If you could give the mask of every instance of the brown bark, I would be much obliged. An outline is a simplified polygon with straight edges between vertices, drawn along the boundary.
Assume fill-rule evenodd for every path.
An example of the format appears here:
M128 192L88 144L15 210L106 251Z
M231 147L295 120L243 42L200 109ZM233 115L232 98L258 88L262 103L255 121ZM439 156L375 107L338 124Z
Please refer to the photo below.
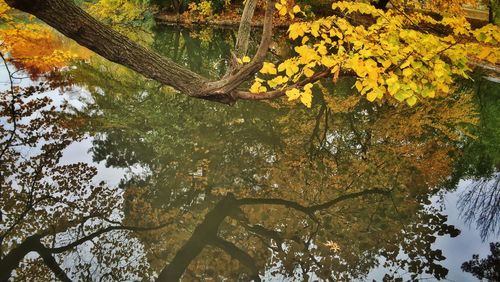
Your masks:
M132 69L148 77L175 88L188 95L195 96L202 90L207 80L193 72L154 52L143 47L117 32L99 22L77 6L70 0L7 0L8 5L33 15L45 22L63 34L107 59Z
M80 8L74 4L72 0L6 0L7 4L15 8L33 15L83 46L111 61L127 67L147 77L174 88L189 96L226 103L234 103L238 97L233 92L245 81L252 77L260 68L264 59L271 41L272 31L272 21L274 1L269 0L266 12L264 28L261 44L251 63L218 81L211 81L168 59L136 43L105 25L99 22ZM246 22L247 16L242 23L243 29L247 26ZM245 44L243 35L239 44ZM249 6L247 15L250 16L251 7Z
M240 99L237 94L237 88L244 82L254 75L261 68L270 45L272 41L273 25L274 1L267 1L267 6L265 14L263 31L260 43L256 53L252 59L251 62L237 70L232 74L230 74L218 81L207 83L207 93L222 94L230 94L232 99L235 100Z

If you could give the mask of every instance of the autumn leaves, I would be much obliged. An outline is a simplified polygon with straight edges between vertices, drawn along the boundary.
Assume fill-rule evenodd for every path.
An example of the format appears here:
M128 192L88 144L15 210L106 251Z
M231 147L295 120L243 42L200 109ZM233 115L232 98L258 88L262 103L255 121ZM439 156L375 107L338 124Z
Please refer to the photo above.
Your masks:
M76 50L82 51L82 49L71 48L70 44L62 45L62 40L49 28L36 22L33 18L29 18L21 20L17 20L10 16L11 9L4 1L0 1L0 21L3 25L0 29L0 41L1 39L0 51L3 55L8 54L7 58L10 63L16 66L16 68L24 71L34 78L58 68L66 66L69 61L84 55Z
M289 101L300 100L306 107L311 107L313 85L315 81L310 78L321 72L329 71L335 83L340 71L354 73L357 79L354 87L371 102L394 99L412 106L422 99L446 95L452 90L455 76L468 78L470 57L495 64L500 54L498 43L500 39L499 26L489 25L479 29L473 29L464 17L446 17L439 21L418 12L401 12L396 9L385 11L379 10L368 4L351 2L337 2L331 6L340 16L336 15L307 22L298 22L291 24L288 30L288 36L297 46L293 57L284 59L277 67L269 61L265 63L254 83L250 89L251 93L263 93L269 89L285 91ZM288 9L285 0L281 0L276 6L281 16L292 15L300 11L300 7ZM356 18L364 19L357 23Z

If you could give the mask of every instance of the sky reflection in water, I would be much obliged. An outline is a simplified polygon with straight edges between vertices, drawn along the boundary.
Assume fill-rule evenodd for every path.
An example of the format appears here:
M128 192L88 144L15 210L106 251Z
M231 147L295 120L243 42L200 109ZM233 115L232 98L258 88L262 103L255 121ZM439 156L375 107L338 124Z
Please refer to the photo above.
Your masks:
M209 279L247 280L259 276L264 280L336 280L398 278L445 278L456 281L474 280L473 276L459 268L475 254L483 258L490 254L489 242L498 241L498 227L489 228L481 239L480 229L498 220L498 210L489 206L490 220L477 227L475 216L466 224L467 204L461 212L456 202L481 179L498 179L498 134L499 86L477 78L476 84L461 82L455 94L412 108L394 105L375 105L362 100L354 93L348 78L339 81L330 95L318 88L315 93L314 107L310 110L280 102L259 103L243 102L231 107L187 98L129 71L95 57L66 73L70 88L41 91L40 97L46 94L58 105L67 99L72 106L59 116L41 120L37 130L50 136L32 140L30 146L10 146L2 162L3 260L19 246L27 246L40 254L47 250L70 279L149 280L161 274L171 278L184 274L183 280ZM195 70L214 77L225 73L225 60L232 44L231 30L191 30L163 27L155 34L153 48ZM14 280L37 276L49 280L54 274L43 265L51 265L32 253L18 269ZM485 197L498 204L499 186L484 185L481 195L471 197ZM37 208L29 208L30 196L44 198L45 188L58 198L37 202ZM33 147L38 147L48 158L33 157ZM33 129L20 128L21 135L33 136ZM62 132L43 123L56 121ZM8 114L3 113L2 125L8 129ZM287 46L275 46L275 53L286 52ZM53 164L48 157L60 155L60 161ZM23 244L38 233L35 243ZM45 179L35 172L43 167ZM39 146L46 143L59 145L47 148ZM87 235L91 240L75 244ZM39 109L32 114L44 118ZM94 237L99 231L117 227ZM326 82L323 90L333 87ZM25 179L46 185L35 185ZM75 97L87 97L79 102Z

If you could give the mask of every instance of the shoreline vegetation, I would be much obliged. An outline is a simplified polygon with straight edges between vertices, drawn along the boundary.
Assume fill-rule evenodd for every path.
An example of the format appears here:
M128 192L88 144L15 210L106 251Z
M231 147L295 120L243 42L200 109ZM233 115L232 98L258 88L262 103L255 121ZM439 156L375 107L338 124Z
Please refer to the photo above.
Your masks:
M177 13L170 11L159 11L154 17L156 23L163 25L174 25L189 28L195 26L204 27L237 28L240 23L240 16L237 11L241 11L242 7L236 4L234 4L224 10L211 16L203 17L195 16L188 11ZM479 9L463 7L464 15L474 28L478 28L489 24L489 14L487 9ZM500 80L500 66L497 64L492 64L482 61L476 61L471 57L471 64L484 72L484 78L498 83ZM296 21L285 18L275 17L273 20L273 26L278 29L285 30ZM250 22L252 27L262 28L264 24L264 15L263 11L256 11L255 15ZM320 13L321 16L331 16L327 13ZM332 11L326 7L321 11ZM313 12L319 13L317 7Z
M219 13L206 17L193 16L187 11L177 13L170 11L160 11L154 17L157 22L161 24L172 24L188 26L195 25L206 25L226 27L237 27L240 23L240 17L234 12L242 9L242 7L238 5L232 5L232 6ZM487 9L477 9L465 7L463 9L465 16L473 26L480 27L489 23L489 14ZM284 28L296 21L276 17L273 22L274 27ZM263 27L264 12L260 13L256 13L251 22L251 26L256 27ZM329 16L329 14L318 14L322 16ZM330 11L326 6L324 11ZM320 12L316 10L313 12L317 13Z

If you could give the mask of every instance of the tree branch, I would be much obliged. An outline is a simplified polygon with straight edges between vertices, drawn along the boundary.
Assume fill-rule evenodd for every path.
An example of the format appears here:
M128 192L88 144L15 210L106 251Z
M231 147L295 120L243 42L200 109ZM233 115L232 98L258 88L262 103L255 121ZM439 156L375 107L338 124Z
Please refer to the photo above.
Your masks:
M206 215L204 219L194 230L191 236L188 240L179 250L171 262L163 268L156 281L179 281L188 266L212 239L216 237L220 225L228 215L230 213L234 210L236 202L234 195L229 194L218 202L214 208L209 212Z
M45 247L43 245L40 241L38 248L37 246L37 251L42 258L46 266L52 270L52 271L58 280L65 282L70 282L72 281L67 275L64 270L60 267L56 260L52 255L49 250Z
M232 257L240 262L248 268L251 272L251 278L255 281L261 281L259 274L259 270L256 264L254 259L248 254L244 251L231 242L225 240L217 236L211 240L210 244L220 248Z
M53 253L61 253L69 250L95 238L105 233L116 230L123 230L140 232L149 231L160 229L172 223L170 221L165 223L158 226L150 227L145 227L123 226L112 226L104 228L89 235L83 237L67 245L61 247L51 248L47 250Z
M41 239L40 235L36 234L25 239L22 243L18 245L13 249L5 256L0 261L0 281L7 281L10 277L12 272L17 268L24 257L31 251L35 251L35 247L37 243Z
M286 200L279 198L244 198L237 200L238 205L259 205L263 204L272 205L279 205L294 209L303 213L309 216L315 221L318 221L314 214L317 211L327 209L336 204L340 202L358 197L363 196L374 194L388 195L391 192L381 189L371 189L364 191L346 194L338 197L330 201L320 204L307 207L293 201Z
M33 15L83 46L111 61L127 67L147 77L155 80L163 84L171 86L188 96L226 103L233 103L237 100L231 93L244 82L250 78L260 69L272 40L272 33L274 5L275 0L268 0L265 16L262 37L258 50L250 63L237 70L236 72L217 81L211 81L168 59L132 41L125 36L115 31L109 27L101 23L77 6L70 0L6 0L7 5ZM241 25L244 31L248 23L246 18L251 18L254 8L250 2L247 7L247 11ZM238 36L239 42L237 49L242 52L245 44L245 38L249 36L244 33Z
M259 71L263 63L272 40L273 28L273 17L275 0L268 0L265 14L264 23L261 41L258 49L256 53L253 57L250 63L246 64L235 73L216 81L208 83L206 93L202 94L206 96L215 95L224 95L231 94L231 98L235 101L237 97L233 97L233 91L257 72Z
M71 39L113 62L123 65L148 77L175 88L187 95L196 97L203 89L208 80L197 74L150 50L132 41L125 36L113 30L109 27L101 23L77 6L70 0L7 0L6 4L35 16Z
M327 69L321 72L316 73L312 76L301 81L295 84L289 86L283 89L271 91L260 93L253 93L246 91L235 91L233 97L244 100L264 100L275 99L281 97L285 95L287 90L294 88L300 88L304 86L309 83L313 83L321 79L326 77L331 74L331 69Z

